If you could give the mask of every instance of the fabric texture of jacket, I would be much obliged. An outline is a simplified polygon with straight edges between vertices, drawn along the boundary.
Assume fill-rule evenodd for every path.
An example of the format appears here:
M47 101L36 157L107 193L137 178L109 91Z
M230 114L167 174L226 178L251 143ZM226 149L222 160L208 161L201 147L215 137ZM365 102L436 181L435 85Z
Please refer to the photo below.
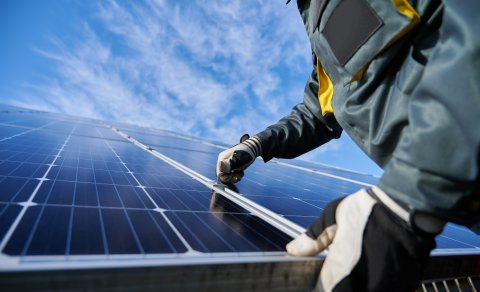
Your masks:
M480 227L480 39L477 35L480 30L480 2L476 0L462 1L350 0L299 0L297 4L312 46L314 67L306 85L303 102L295 106L290 114L257 135L262 141L264 161L276 158L293 158L339 137L344 129L361 149L385 171L378 186L393 198L414 208L469 227L478 232Z

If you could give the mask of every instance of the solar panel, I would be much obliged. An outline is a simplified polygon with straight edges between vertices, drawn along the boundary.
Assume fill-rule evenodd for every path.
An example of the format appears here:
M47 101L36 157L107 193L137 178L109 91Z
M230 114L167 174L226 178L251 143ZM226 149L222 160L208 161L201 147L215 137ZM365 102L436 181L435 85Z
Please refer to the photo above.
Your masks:
M100 121L7 107L0 109L0 251L0 271L29 271L59 269L114 267L135 267L204 264L229 264L241 262L274 262L279 270L283 262L289 262L291 266L308 263L311 276L301 270L287 272L309 283L315 281L310 270L319 269L322 256L309 260L285 256L284 245L304 230L318 216L329 201L374 184L378 181L377 177L328 166L295 160L277 160L264 164L259 160L249 168L243 180L230 189L217 185L214 170L218 154L226 145L166 131L119 124L110 125ZM437 241L436 255L474 255L480 252L480 237L462 227L449 224Z
M204 185L125 140L101 124L64 122L48 116L34 115L25 117L20 114L9 118L9 126L2 126L0 130L8 135L1 144L0 165L1 250L4 254L21 257L18 263L29 262L28 256L64 256L65 261L71 255L130 255L234 252L263 252L280 251L291 238L239 207L215 195ZM19 135L7 130L30 126ZM221 205L221 215L214 210Z
M380 179L374 176L299 160L275 160L271 163L264 164L259 160L249 168L243 180L236 184L235 192L287 219L298 225L295 229L300 232L316 219L327 204L332 200L352 193L358 190L375 184ZM195 148L195 143L188 138L166 136L158 133L154 138L149 135L139 135L139 139L144 138L147 144L169 157L206 177L211 181L215 180L214 170L218 153L224 149L223 145L215 146L211 144L199 145L200 152L192 156L184 156L185 149ZM437 237L437 249L432 253L437 254L480 253L480 237L466 228L453 224L448 224L441 235ZM178 148L171 146L176 144Z

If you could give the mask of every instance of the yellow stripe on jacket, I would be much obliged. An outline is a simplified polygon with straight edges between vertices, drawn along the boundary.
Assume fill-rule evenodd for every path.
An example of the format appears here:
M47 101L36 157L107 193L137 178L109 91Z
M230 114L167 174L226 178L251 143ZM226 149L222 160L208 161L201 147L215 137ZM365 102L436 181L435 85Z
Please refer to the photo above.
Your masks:
M317 58L317 73L319 84L318 98L321 108L323 116L327 116L333 114L334 111L331 103L334 92L333 84L323 68L323 67Z

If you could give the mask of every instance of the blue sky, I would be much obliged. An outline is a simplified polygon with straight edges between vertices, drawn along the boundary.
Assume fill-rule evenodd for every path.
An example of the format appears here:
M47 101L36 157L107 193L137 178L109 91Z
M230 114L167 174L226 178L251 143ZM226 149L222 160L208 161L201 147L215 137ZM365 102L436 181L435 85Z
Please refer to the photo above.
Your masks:
M310 46L295 4L285 5L285 0L259 1L248 0L222 1L155 1L1 0L0 8L0 103L49 111L160 128L233 144L244 133L254 134L289 113L290 109L302 100L304 86L311 69ZM304 159L379 175L382 171L360 151L344 133L341 139L329 143L303 156Z

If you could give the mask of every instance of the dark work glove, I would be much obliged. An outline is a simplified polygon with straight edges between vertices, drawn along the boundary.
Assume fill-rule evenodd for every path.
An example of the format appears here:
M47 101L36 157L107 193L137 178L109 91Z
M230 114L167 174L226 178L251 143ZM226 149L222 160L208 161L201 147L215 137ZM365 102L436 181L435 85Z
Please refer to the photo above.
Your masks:
M419 213L411 218L409 211L400 206L377 187L366 190L362 190L331 203L326 207L322 215L301 235L287 245L287 250L289 254L297 256L312 256L328 248L328 252L321 271L316 290L321 291L415 291L422 280L422 274L430 254L431 250L435 248L435 236L441 232L445 223L439 219L425 213Z
M256 136L248 139L248 135L244 135L241 140L241 143L220 153L218 157L216 168L216 175L222 183L231 184L240 181L244 174L244 170L253 163L258 156L261 155L262 149L260 139Z

